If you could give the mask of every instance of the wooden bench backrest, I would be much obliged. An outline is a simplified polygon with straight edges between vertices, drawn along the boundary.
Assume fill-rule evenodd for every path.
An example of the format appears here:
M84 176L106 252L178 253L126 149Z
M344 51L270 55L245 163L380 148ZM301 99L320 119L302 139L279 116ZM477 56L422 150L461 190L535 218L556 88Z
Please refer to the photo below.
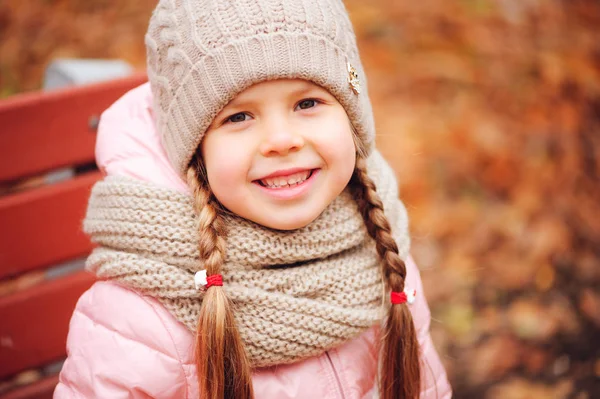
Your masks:
M20 95L0 101L0 187L28 186L23 181L40 181L44 178L32 178L63 168L74 168L77 172L71 177L52 184L33 184L34 188L14 190L0 195L0 288L31 274L48 277L51 273L44 271L74 259L83 259L93 247L80 229L91 187L101 176L94 163L95 132L99 115L123 94L147 80L145 74L137 74L125 79L45 93L35 93ZM77 299L93 283L93 277L83 270L55 278L41 278L39 283L23 290L0 291L0 381L30 368L36 368L64 358L68 323ZM27 395L27 391L11 392L12 397L40 397L42 390ZM52 381L43 381L39 386L54 389Z

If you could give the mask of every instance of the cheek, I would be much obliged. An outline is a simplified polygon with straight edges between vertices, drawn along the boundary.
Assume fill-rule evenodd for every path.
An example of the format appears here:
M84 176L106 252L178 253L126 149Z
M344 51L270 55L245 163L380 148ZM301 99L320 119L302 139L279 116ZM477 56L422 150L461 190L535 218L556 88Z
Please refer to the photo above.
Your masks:
M336 179L340 179L340 184L346 184L350 178L355 167L356 153L356 149L351 129L346 122L342 122L328 128L327 133L319 138L320 142L320 152L327 165L330 170L335 172Z
M354 143L351 136L347 143L346 141L344 146L340 146L340 150L338 153L338 163L339 167L337 175L339 184L344 187L348 184L354 171L356 162L356 151Z
M236 182L240 181L238 168L232 163L223 158L218 158L206 163L207 173L210 185L215 192L224 190L235 187Z
M203 142L202 149L203 160L205 165L209 183L214 194L222 202L227 202L227 198L231 197L233 193L239 192L239 185L245 183L247 174L247 170L244 153L238 150L243 147L229 141L217 138L208 139Z

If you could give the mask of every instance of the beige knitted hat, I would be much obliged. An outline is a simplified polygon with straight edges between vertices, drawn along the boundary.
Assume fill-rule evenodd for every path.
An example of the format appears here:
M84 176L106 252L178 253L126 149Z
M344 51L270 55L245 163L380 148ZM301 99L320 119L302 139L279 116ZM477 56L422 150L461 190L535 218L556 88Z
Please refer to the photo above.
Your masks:
M309 80L327 89L344 107L368 152L372 149L375 132L371 106L367 93L366 80L360 59L352 26L342 0L160 0L151 18L146 38L148 73L154 99L155 118L168 156L175 169L183 176L190 161L210 123L223 107L239 93L255 83L282 78L297 78Z

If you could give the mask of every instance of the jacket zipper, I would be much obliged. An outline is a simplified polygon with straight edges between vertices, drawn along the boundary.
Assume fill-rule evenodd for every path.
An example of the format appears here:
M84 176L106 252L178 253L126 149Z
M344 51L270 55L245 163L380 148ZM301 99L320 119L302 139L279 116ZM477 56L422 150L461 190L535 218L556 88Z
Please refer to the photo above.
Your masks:
M336 371L335 368L334 364L330 356L329 351L325 351L326 355L331 367L331 369L335 377L337 384L340 396L340 398L344 399L345 397L341 382L339 376Z

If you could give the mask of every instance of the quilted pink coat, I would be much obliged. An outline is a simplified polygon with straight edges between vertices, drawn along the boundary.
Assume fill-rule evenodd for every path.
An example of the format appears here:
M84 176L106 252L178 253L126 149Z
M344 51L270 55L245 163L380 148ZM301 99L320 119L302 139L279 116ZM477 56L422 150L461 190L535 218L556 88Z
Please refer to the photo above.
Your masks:
M113 283L104 281L95 283L79 300L71 320L67 344L68 357L63 367L53 398L199 398L193 355L193 334L179 322L156 300ZM377 328L373 328L357 338L320 356L293 364L259 369L254 372L253 379L256 398L343 398L352 399L377 397L376 378L377 363L376 342ZM144 84L125 95L103 114L97 139L96 154L98 165L107 175L124 175L183 191L187 190L186 185L172 169L161 146L152 118L152 100L149 84ZM407 285L416 288L419 295L411 308L417 329L422 354L424 379L421 398L451 398L451 389L429 334L430 312L424 296L418 270L411 258L407 264Z

